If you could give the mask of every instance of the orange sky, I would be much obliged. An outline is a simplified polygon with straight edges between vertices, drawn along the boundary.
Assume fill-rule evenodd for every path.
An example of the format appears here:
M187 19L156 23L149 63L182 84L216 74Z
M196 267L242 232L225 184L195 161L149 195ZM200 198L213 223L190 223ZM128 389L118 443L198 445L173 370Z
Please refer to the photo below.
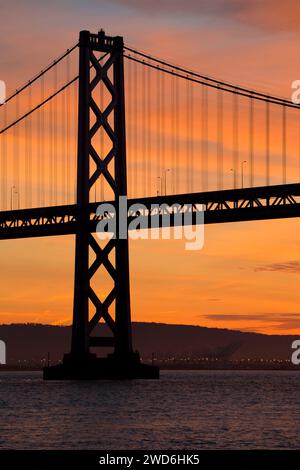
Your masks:
M186 1L160 2L151 2L151 9L134 0L96 2L62 1L44 2L28 1L24 6L14 0L2 8L1 14L3 23L0 34L0 78L6 81L8 90L12 90L31 76L50 60L76 41L80 28L95 31L102 27L110 34L122 34L128 44L199 71L237 83L289 97L291 81L299 78L297 60L300 35L295 19L300 8L295 1L280 2L275 0L246 2L238 0L207 2ZM130 256L132 299L132 316L134 320L192 324L282 334L294 334L300 332L299 294L300 260L297 249L299 220L284 220L213 225L205 227L205 248L198 252L184 251L184 241L130 241ZM0 242L0 322L43 322L59 324L70 323L72 310L74 241L72 237ZM20 42L30 44L30 48L19 49ZM241 132L241 145L247 147Z

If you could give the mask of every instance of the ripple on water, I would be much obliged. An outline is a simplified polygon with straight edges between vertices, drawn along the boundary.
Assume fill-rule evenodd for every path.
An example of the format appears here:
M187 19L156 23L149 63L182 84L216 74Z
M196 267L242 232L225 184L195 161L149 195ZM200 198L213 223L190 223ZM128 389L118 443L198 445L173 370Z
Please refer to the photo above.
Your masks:
M1 426L0 449L136 449L166 448L175 449L231 449L272 448L283 449L300 447L300 437L297 431L300 415L300 399L299 394L300 374L296 372L260 371L162 371L160 381L88 382L44 382L39 372L0 372L0 394Z

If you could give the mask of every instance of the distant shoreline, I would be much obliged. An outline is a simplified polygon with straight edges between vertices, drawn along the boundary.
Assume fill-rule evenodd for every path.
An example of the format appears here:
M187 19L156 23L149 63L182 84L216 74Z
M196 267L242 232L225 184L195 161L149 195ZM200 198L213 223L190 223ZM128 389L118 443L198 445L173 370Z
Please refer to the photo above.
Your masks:
M183 366L179 364L167 365L161 365L158 363L154 363L159 366L160 370L187 371L227 371L225 370L232 371L300 371L300 366L296 366L292 364L289 364L278 366L273 365L273 366L267 364L259 366L254 364L246 365L245 364L225 365L225 364L216 366L210 365L205 366L207 367L198 367L191 365ZM22 366L4 365L0 365L0 372L42 372L43 368L38 366Z
M153 323L133 322L132 326L133 332L134 347L139 352L142 361L149 364L153 363L162 369L175 370L299 370L300 366L295 366L291 363L292 345L295 340L299 340L299 336L290 336L270 335L188 325L177 325ZM66 327L36 324L13 324L9 325L0 325L0 339L6 343L6 370L40 370L50 361L51 365L59 363L70 348L71 338L71 327ZM100 323L97 328L96 336L102 337L109 336L109 331Z

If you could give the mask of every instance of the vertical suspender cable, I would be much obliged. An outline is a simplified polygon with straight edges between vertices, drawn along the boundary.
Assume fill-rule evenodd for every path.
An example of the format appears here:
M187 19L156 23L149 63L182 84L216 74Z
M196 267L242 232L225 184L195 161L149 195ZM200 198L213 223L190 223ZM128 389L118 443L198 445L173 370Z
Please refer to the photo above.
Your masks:
M202 85L202 98L201 105L202 111L201 115L202 123L201 141L202 153L202 190L207 192L208 186L208 91L206 85Z
M190 188L192 193L194 190L194 91L193 84L194 83L190 82Z
M160 70L158 70L157 75L157 113L156 111L157 117L157 166L158 190L158 194L160 195L163 193L161 192L162 186L162 182L161 177L162 179L161 156L161 77L160 73L161 74Z
M29 120L30 116L26 118L25 119L24 125L25 129L25 171L24 194L25 208L29 207L28 193L28 189L30 184L29 179L29 124ZM29 102L29 97L28 100Z
M268 186L270 183L270 108L269 103L270 102L266 101L266 185Z
M174 88L174 104L175 118L174 122L175 128L175 193L179 192L180 171L179 164L179 150L180 146L179 137L179 98L178 79L179 78L175 77Z
M29 138L28 145L28 168L29 178L27 182L28 186L28 206L31 207L32 205L33 182L32 173L32 164L33 146L33 142L32 121L32 115L27 118L28 120L28 140ZM31 85L28 89L28 106L29 110L31 109L32 105L31 106L32 98L32 94Z
M148 77L147 84L147 102L148 100L147 109L148 113L147 126L147 141L148 155L147 164L148 186L148 195L151 196L152 194L151 190L152 172L152 167L151 163L152 159L151 145L152 129L151 125L152 121L151 116L152 109L151 105L152 101L151 90L152 89L151 84L152 76L151 69L150 67L147 71L148 75L146 76Z
M60 138L60 149L59 153L60 157L61 175L61 194L62 204L66 203L67 194L66 193L66 176L67 158L66 145L67 138L66 125L66 121L67 117L66 114L66 110L67 90L64 90L63 94L62 92L61 105L62 106L61 113L58 114L62 118L60 121L59 128L62 128L62 138Z
M77 151L77 142L78 114L78 104L79 88L79 84L77 80L74 85L73 92L74 94L72 102L73 104L73 110L71 113L71 117L75 115L76 115L77 119L76 120L72 119L71 138L71 143L73 150L71 153L71 155L75 156ZM76 201L77 195L77 177L75 172L73 170L72 174L73 188L73 192L74 196L73 197L74 201Z
M49 117L48 121L49 137L49 157L48 162L49 170L48 168L49 182L49 202L47 202L47 204L52 205L53 201L53 100L50 100L49 105L49 113L48 111Z
M238 112L238 96L237 94L233 94L233 170L234 188L236 189L238 185L238 161L239 157L238 150L238 121L239 117Z
M1 133L1 209L3 210L7 210L7 145L6 132ZM3 115L3 127L5 128L7 124L7 108L8 107L4 106Z
M127 113L128 118L127 121L128 137L127 154L129 158L127 158L127 163L128 169L127 167L128 183L128 194L130 198L132 194L132 183L133 185L132 178L132 169L133 145L133 115L132 111L133 105L133 88L132 65L132 61L127 59L128 79L126 82L128 84L127 93L127 102L128 100ZM100 84L100 95L101 91L102 84Z
M19 190L20 192L19 183L19 131L19 127L17 123L13 128L13 159L12 157L13 163L13 181L14 189L13 194L17 193L18 195L18 201L19 199ZM15 100L15 112L16 120L19 116L19 97L20 96L16 95Z
M175 78L173 74L171 77L171 140L171 160L172 182L172 193L174 193L174 170L175 172L175 178L176 176L176 169L175 152L176 132L175 119L176 121L175 114Z
M66 202L69 203L70 201L70 175L71 156L70 147L70 123L71 115L70 117L71 100L70 85L66 90ZM70 78L70 59L68 54L67 59L67 81L69 84ZM71 85L76 89L76 84Z
M58 130L57 125L57 113L58 99L55 99L53 105L53 160L54 164L53 181L54 201L54 205L57 205L57 199L58 179L58 175L57 162L58 158L57 151L57 138L58 138L57 134ZM57 90L57 66L55 66L53 70L54 70L54 92L58 91Z
M218 190L223 189L223 94L222 90L218 87L217 96L217 186Z
M287 145L286 138L286 109L284 105L282 108L282 181L284 185L286 182L286 149Z
M45 140L49 138L45 134L45 111L44 106L41 110L41 179L40 183L41 191L41 205L45 207L45 187L46 183L45 178L45 162L47 154L46 151L47 147L45 144ZM41 101L45 100L44 99L44 76L42 76L41 79Z
M186 175L186 187L185 192L190 192L191 191L190 186L190 164L191 166L190 157L190 95L190 82L188 79L188 75L187 78L185 85L186 85L186 101L185 105L186 109L186 130L185 134L186 150L186 159L185 163L186 169L185 167Z
M252 95L249 100L249 151L250 173L250 187L253 187L254 183L254 103Z
M166 173L167 169L166 168L165 147L165 75L162 71L161 76L161 161L162 173L161 175L164 192L166 192L166 177L167 179Z
M141 100L141 114L142 136L142 176L141 180L142 182L142 186L143 196L148 196L147 185L146 164L147 160L146 145L146 126L147 122L146 115L146 77L145 72L146 74L145 66L142 66L141 74L141 95L142 93Z
M133 67L133 87L134 91L133 106L133 197L137 196L137 184L138 178L137 180L138 150L138 137L137 130L138 108L137 94L138 92L138 75L137 64L138 63L134 62Z
M37 129L38 134L37 141L37 204L40 208L41 204L41 158L42 160L41 147L42 138L41 131L41 117L43 110L42 108L38 110L37 115L38 116ZM39 83L41 87L41 79Z

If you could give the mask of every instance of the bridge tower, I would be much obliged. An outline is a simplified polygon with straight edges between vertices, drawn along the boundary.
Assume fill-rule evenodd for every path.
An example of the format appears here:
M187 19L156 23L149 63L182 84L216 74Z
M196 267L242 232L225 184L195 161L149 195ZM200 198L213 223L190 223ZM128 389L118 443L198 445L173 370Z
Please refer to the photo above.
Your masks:
M129 267L128 239L110 238L102 248L96 235L91 232L90 215L91 195L97 180L101 177L105 183L112 190L115 203L117 227L118 230L118 204L119 196L127 196L124 76L123 53L123 37L107 37L103 31L93 35L88 31L81 31L79 42L79 84L78 117L77 198L78 224L76 234L75 257L75 279L71 352L65 355L62 364L44 368L44 379L88 379L133 378L159 378L158 367L142 364L138 352L133 352L131 329ZM91 281L100 268L104 269L113 280L113 287L104 300L99 298L99 294ZM104 132L111 143L110 149L106 155L102 155L93 143L99 132ZM98 357L90 351L90 347L114 347L113 352L105 357ZM112 336L94 336L95 329L101 319L105 322ZM97 101L99 94L98 90L100 85L105 88L110 99L102 109ZM102 60L97 59L97 52L101 54ZM114 316L110 313L114 303ZM108 168L112 162L113 172ZM91 161L96 169L92 171ZM113 254L114 263L110 260Z

